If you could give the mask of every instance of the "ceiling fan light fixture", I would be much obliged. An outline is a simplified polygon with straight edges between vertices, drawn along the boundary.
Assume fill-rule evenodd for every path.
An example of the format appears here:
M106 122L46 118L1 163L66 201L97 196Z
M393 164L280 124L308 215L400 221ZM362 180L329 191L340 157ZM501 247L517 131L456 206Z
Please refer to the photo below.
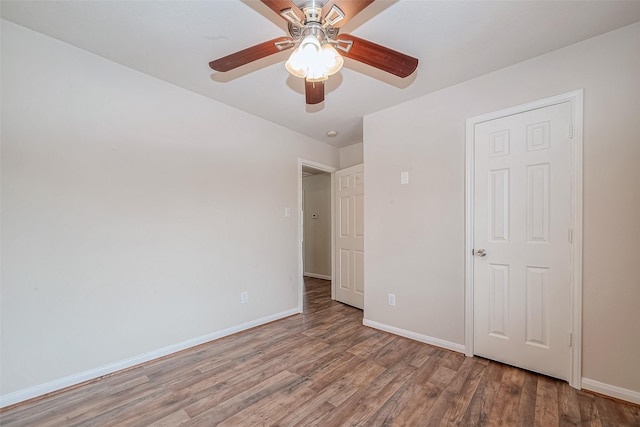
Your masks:
M326 66L326 76L332 75L338 72L342 67L344 63L344 59L333 46L332 44L327 43L322 46L323 61Z
M306 81L313 82L320 82L328 80L328 76L320 72L318 72L314 73L313 71L306 74L308 75L305 78Z
M307 71L303 63L300 58L301 55L299 51L299 47L294 50L285 64L285 67L289 73L296 77L305 78Z
M316 35L312 34L308 34L304 38L300 44L301 49L309 54L313 54L318 53L321 49L321 45L320 41Z
M329 75L335 74L342 66L344 62L342 57L330 43L321 44L317 36L309 33L302 41L299 47L295 49L285 64L285 68L293 75L300 78L306 78L307 81L323 81L327 79Z

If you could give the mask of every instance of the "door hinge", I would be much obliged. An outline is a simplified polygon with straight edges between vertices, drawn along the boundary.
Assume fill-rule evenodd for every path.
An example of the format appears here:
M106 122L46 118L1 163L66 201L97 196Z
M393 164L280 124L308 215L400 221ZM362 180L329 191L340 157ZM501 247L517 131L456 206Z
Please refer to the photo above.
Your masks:
M573 342L572 337L572 332L569 332L568 337L568 346L571 347L572 347Z
M568 231L568 239L569 243L573 243L573 231L574 230L570 229Z
M475 254L475 250L473 248L472 250L472 256L476 255Z

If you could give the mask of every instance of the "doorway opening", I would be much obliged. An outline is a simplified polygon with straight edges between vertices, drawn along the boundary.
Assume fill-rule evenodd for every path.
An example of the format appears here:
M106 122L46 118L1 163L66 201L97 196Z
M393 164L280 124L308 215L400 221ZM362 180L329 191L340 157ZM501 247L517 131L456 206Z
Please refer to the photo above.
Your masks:
M335 300L335 291L333 285L334 267L333 263L334 255L334 237L333 174L336 169L332 167L307 160L299 159L298 170L298 241L299 285L298 289L299 301L299 313L304 311L304 277L331 281L331 298Z
M331 174L326 172L303 165L302 170L302 186L303 190L301 218L303 257L303 275L307 277L328 280L332 279L331 234L331 223L332 219L331 206Z

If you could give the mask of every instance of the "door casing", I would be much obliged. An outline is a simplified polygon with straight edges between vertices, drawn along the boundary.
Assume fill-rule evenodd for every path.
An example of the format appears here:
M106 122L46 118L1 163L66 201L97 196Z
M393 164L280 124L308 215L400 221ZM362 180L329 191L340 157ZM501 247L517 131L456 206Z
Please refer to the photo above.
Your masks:
M570 363L569 384L575 388L581 388L582 332L582 211L583 180L582 176L583 164L583 89L567 93L467 119L466 124L466 159L465 212L465 355L474 356L474 291L473 276L474 222L474 129L476 124L566 102L571 102L571 116L573 135L571 142L571 213L572 243L570 286L570 328L572 339L570 351Z

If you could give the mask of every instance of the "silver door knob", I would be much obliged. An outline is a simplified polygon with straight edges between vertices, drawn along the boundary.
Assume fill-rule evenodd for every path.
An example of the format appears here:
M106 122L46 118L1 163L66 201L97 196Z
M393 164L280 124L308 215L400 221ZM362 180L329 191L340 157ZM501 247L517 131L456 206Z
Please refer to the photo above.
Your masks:
M486 256L486 249L478 249L476 252L477 256L482 257Z

